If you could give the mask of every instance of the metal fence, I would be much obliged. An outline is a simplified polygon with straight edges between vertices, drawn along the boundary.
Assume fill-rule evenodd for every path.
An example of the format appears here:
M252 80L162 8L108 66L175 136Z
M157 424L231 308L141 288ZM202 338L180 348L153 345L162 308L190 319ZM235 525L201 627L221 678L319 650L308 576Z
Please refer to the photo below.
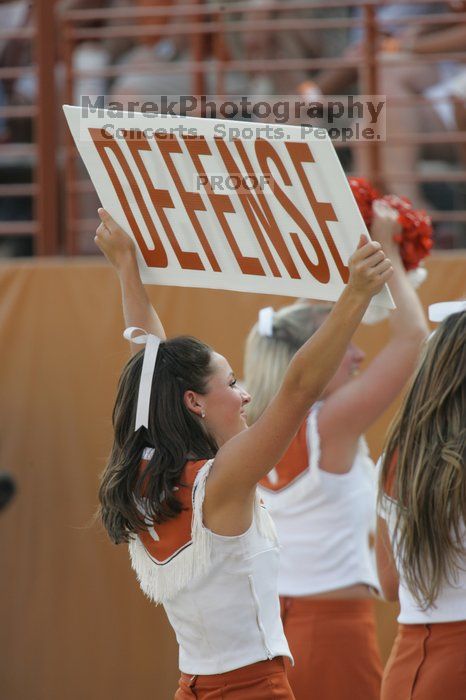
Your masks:
M0 41L12 42L13 52L19 42L30 42L31 48L30 63L17 65L0 65L0 79L2 83L27 77L35 81L37 86L37 99L31 104L18 105L0 104L0 117L11 120L30 119L32 138L29 142L14 142L0 144L0 196L1 200L21 199L21 208L31 215L27 218L20 215L13 220L0 220L0 236L20 236L29 235L33 237L35 252L40 255L56 254L59 249L58 221L58 197L57 180L58 174L56 129L55 122L56 112L55 89L53 77L56 60L53 38L55 34L53 30L55 19L53 1L39 0L28 7L22 26L11 28L0 27ZM22 181L14 182L18 172Z
M90 42L96 46L122 40L135 43L157 41L175 37L184 46L184 59L174 62L151 59L137 63L138 74L164 73L168 76L188 76L193 96L207 93L207 81L217 96L225 94L229 76L233 74L275 76L300 71L312 76L312 71L344 67L357 70L357 89L360 94L379 95L382 67L379 47L382 38L398 27L463 27L466 23L466 12L434 12L435 0L411 0L412 13L385 18L378 12L386 3L371 1L349 3L342 0L329 0L325 2L255 2L205 3L200 0L161 6L154 0L153 6L118 7L109 1L106 7L63 10L60 2L35 0L27 23L13 29L0 29L0 40L11 42L31 42L33 57L29 65L0 65L0 81L13 81L30 74L37 81L36 99L28 105L0 105L0 118L30 119L33 125L31 143L11 142L0 145L0 202L13 199L33 204L27 219L18 216L18 206L14 218L0 220L0 238L30 234L37 255L72 254L82 252L81 237L95 230L96 220L85 199L93 197L93 187L79 162L79 157L59 111L60 102L73 103L76 83L89 78L109 80L134 73L135 68L117 60L103 65L79 66L75 60L78 47ZM460 127L426 131L421 128L389 136L388 147L448 146L457 150L457 161L453 166L440 161L436 169L399 171L391 174L401 186L413 183L438 183L455 195L447 208L430 211L434 222L453 225L452 244L461 244L466 230L466 131ZM362 32L362 48L356 55L312 56L254 56L231 50L231 44L238 45L247 37L295 36L296 32L318 32L353 31L358 29ZM433 66L465 62L466 51L436 51L397 54L397 67ZM355 148L364 148L367 154L364 175L383 188L386 175L380 142L355 143ZM420 92L409 95L390 95L390 109L432 108L432 101ZM16 172L15 163L24 181L14 182L7 172ZM347 149L346 144L335 143L337 150ZM408 8L407 3L398 3L399 7Z

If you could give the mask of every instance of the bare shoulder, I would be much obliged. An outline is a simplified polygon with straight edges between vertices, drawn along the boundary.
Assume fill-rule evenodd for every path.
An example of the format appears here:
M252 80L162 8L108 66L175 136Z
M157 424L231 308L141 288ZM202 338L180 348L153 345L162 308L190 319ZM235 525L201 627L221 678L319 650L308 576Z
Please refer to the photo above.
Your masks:
M225 486L223 478L215 464L215 459L206 482L203 510L203 521L205 526L214 533L223 536L238 536L247 531L252 523L255 494L255 487L246 492L236 493L233 487L227 496Z

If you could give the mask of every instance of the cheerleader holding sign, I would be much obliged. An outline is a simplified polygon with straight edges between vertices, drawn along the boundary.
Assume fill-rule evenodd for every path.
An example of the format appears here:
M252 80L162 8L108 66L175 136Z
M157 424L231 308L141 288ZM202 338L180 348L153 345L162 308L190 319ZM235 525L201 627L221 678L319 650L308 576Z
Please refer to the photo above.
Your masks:
M196 338L178 337L168 340L140 280L132 241L105 211L99 210L101 221L95 241L118 272L122 288L125 323L133 328L125 332L137 352L122 371L114 411L114 444L100 487L101 515L112 542L129 544L132 563L144 592L157 603L163 603L178 640L181 677L176 699L217 697L220 691L233 700L293 699L283 661L290 653L281 622L277 588L278 546L272 521L256 496L256 485L278 462L312 406L336 370L372 296L379 292L393 271L379 244L363 237L349 262L350 276L348 284L323 325L294 355L275 399L254 426L247 428L245 409L251 397L238 385L227 360Z

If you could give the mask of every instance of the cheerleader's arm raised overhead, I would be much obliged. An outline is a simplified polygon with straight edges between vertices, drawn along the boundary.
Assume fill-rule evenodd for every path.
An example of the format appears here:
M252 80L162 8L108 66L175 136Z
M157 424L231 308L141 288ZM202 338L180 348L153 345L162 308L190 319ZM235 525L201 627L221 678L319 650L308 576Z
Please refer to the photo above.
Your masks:
M95 239L96 244L116 270L120 280L125 327L138 327L143 329L148 333L155 335L164 341L167 337L161 321L151 303L140 277L136 256L134 243L130 237L114 220L107 211L102 208L98 210L101 223L97 229ZM132 355L140 350L140 346L132 344Z

